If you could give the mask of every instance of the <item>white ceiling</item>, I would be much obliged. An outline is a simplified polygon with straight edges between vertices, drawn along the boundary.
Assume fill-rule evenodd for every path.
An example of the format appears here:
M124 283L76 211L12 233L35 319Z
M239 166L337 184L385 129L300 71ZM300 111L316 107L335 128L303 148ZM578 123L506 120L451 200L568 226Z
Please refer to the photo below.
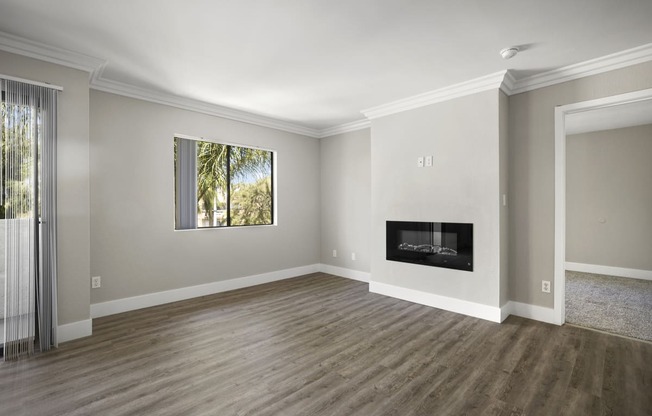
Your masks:
M254 113L315 129L323 129L363 119L359 111L510 68L516 79L615 53L652 42L652 0L466 0L450 1L428 0L239 0L132 0L128 1L70 0L0 0L0 31L30 40L107 60L101 78L157 92L171 94ZM518 45L523 51L507 62L498 55L500 48Z

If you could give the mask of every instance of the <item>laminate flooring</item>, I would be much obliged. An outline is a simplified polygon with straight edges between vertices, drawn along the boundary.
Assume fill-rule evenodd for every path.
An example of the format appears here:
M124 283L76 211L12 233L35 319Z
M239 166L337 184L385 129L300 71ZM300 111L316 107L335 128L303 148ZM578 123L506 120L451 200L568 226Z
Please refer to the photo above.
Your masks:
M569 326L560 327L512 316L498 324L370 293L367 284L319 273L292 279L106 317L93 320L93 335L28 359L0 363L0 415L13 415L420 415L652 415L652 344Z

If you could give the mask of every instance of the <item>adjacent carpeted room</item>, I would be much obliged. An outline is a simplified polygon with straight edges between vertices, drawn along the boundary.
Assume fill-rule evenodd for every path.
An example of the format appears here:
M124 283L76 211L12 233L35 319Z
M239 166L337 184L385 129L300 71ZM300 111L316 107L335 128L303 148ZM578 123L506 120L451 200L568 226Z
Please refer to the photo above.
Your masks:
M652 281L571 271L566 271L566 322L572 324L616 334L644 340L652 341Z

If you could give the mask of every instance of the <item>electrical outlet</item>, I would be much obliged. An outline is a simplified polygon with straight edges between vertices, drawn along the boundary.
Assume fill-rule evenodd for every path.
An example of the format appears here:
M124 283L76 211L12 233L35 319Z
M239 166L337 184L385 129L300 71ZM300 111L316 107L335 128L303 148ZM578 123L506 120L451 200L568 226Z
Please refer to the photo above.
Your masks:
M332 252L332 255L334 258L337 257L337 250L334 249Z
M357 253L353 252L351 254L351 258L354 262L356 259L356 254Z
M551 289L551 285L550 281L544 281L546 280L542 281L542 292L546 293L550 293Z
M426 156L425 161L425 166L428 167L432 167L433 163L433 156L429 155L430 156Z
M101 277L99 276L95 276L91 278L91 287L94 288L100 288L101 286Z

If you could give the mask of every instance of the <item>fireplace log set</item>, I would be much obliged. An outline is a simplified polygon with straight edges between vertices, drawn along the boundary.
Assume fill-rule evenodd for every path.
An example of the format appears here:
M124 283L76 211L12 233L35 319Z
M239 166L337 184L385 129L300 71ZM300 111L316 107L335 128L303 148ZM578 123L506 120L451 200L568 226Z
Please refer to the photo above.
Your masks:
M404 262L429 266L469 271L473 271L473 224L460 223L386 221L386 260Z

